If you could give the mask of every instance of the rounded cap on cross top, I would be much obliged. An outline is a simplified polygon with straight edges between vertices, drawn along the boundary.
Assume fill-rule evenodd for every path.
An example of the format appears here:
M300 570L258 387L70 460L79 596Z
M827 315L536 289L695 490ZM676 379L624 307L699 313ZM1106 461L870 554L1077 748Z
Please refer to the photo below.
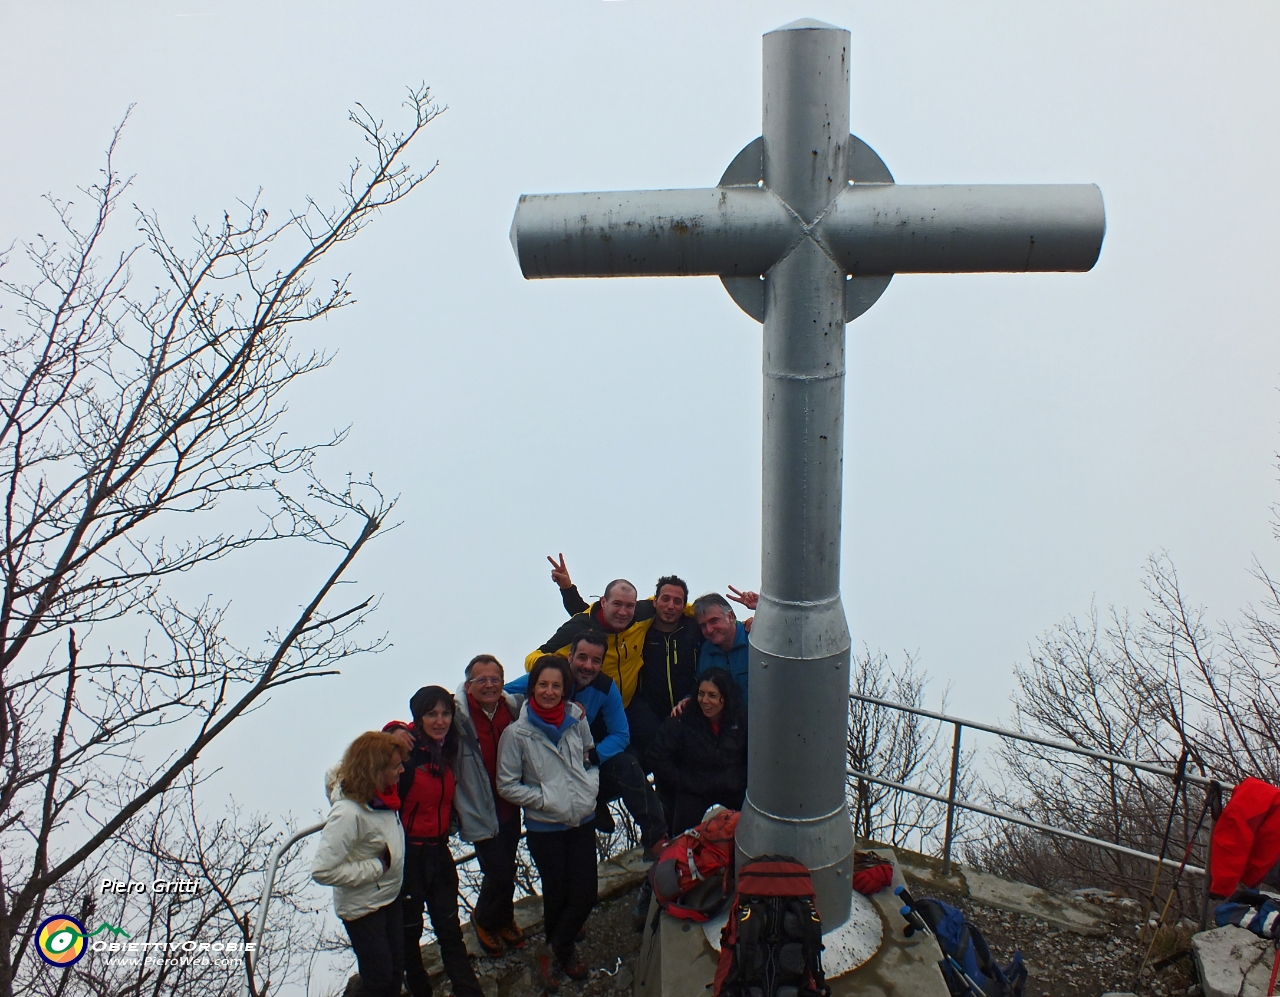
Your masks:
M785 31L810 30L845 30L834 25L811 18L802 18L784 25L768 33L773 33Z

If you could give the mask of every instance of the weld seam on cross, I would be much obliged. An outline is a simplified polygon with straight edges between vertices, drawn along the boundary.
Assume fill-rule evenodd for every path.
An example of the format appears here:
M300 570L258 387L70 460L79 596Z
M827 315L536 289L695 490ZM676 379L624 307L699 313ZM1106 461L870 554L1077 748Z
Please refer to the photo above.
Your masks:
M851 648L851 643L825 654L820 658L816 659L811 656L792 656L760 648L760 652L769 658L782 662L819 663L849 652Z
M797 817L788 817L772 813L760 807L748 795L747 800L755 811L762 815L777 821L788 823L800 823L811 824L831 819L845 810L845 804L842 803L829 812L823 815L809 818Z
M804 863L807 869L812 873L816 873L825 870L839 867L851 858L852 853L849 853L829 863L821 865L811 865ZM753 860L757 857L749 856ZM834 931L839 929L830 929Z
M808 224L787 202L766 185L765 189L769 191L797 221L802 229L802 236L775 260L774 265L786 258L803 242L806 237L812 241L836 268L841 273L845 272L831 250L824 243L815 230L829 209L836 201L839 195L832 198L817 216L812 224Z
M791 381L824 381L839 378L843 378L846 374L842 371L822 374L799 374L772 372L765 372L764 377L773 379Z
M788 600L762 593L761 598L767 601L783 605L801 607L816 607L829 605L838 602L840 598L839 594L824 599L816 600Z

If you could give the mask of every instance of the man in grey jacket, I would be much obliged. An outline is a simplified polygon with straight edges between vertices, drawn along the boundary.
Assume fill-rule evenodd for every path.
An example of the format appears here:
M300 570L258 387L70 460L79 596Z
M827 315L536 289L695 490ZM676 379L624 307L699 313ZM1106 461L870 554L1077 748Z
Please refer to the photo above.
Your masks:
M482 948L491 955L499 955L506 947L523 948L525 938L514 920L513 898L516 882L516 855L520 837L520 809L502 798L496 792L498 745L503 731L518 717L524 697L503 692L503 667L493 655L481 654L472 659L466 667L464 684L457 690L455 722L461 733L454 804L463 839L474 844L483 879L471 920Z

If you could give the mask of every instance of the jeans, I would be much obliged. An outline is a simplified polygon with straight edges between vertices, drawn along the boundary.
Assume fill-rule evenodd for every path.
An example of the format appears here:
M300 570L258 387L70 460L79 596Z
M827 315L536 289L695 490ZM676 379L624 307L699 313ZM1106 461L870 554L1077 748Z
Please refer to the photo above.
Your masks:
M516 858L520 835L520 818L518 814L501 825L495 837L473 844L483 877L481 887L473 912L473 923L494 934L514 922L513 898L516 882Z
M404 973L403 946L404 941L401 923L401 902L398 898L390 903L362 917L343 922L356 956L362 994L368 997L400 997L402 980Z
M543 894L544 923L547 943L561 966L571 966L574 961L576 936L584 925L597 899L596 844L594 830L588 825L561 831L530 831L527 837L529 849L539 873Z
M628 748L600 764L600 786L597 799L597 813L602 813L610 800L621 798L640 828L642 845L648 848L666 834L666 821L661 802L646 778L639 759Z
M402 925L406 982L413 997L431 997L432 989L421 958L421 940L424 924L424 906L429 914L439 947L445 972L452 984L455 997L483 997L465 948L458 913L458 880L452 856L446 842L436 845L406 844L404 878L400 900L403 906Z

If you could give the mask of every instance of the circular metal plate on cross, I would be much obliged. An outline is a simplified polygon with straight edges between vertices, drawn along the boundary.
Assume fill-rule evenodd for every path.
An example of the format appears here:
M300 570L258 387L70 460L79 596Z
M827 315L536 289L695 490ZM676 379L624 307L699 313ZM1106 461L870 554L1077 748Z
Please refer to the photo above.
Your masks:
M858 137L850 134L847 155L848 183L894 184L891 173L877 153ZM736 156L720 179L718 187L764 187L762 155L763 137L757 137ZM845 323L852 321L873 305L888 286L893 275L858 276L846 274L845 297ZM764 322L764 273L754 278L747 276L721 276L722 284L741 309L758 322Z

